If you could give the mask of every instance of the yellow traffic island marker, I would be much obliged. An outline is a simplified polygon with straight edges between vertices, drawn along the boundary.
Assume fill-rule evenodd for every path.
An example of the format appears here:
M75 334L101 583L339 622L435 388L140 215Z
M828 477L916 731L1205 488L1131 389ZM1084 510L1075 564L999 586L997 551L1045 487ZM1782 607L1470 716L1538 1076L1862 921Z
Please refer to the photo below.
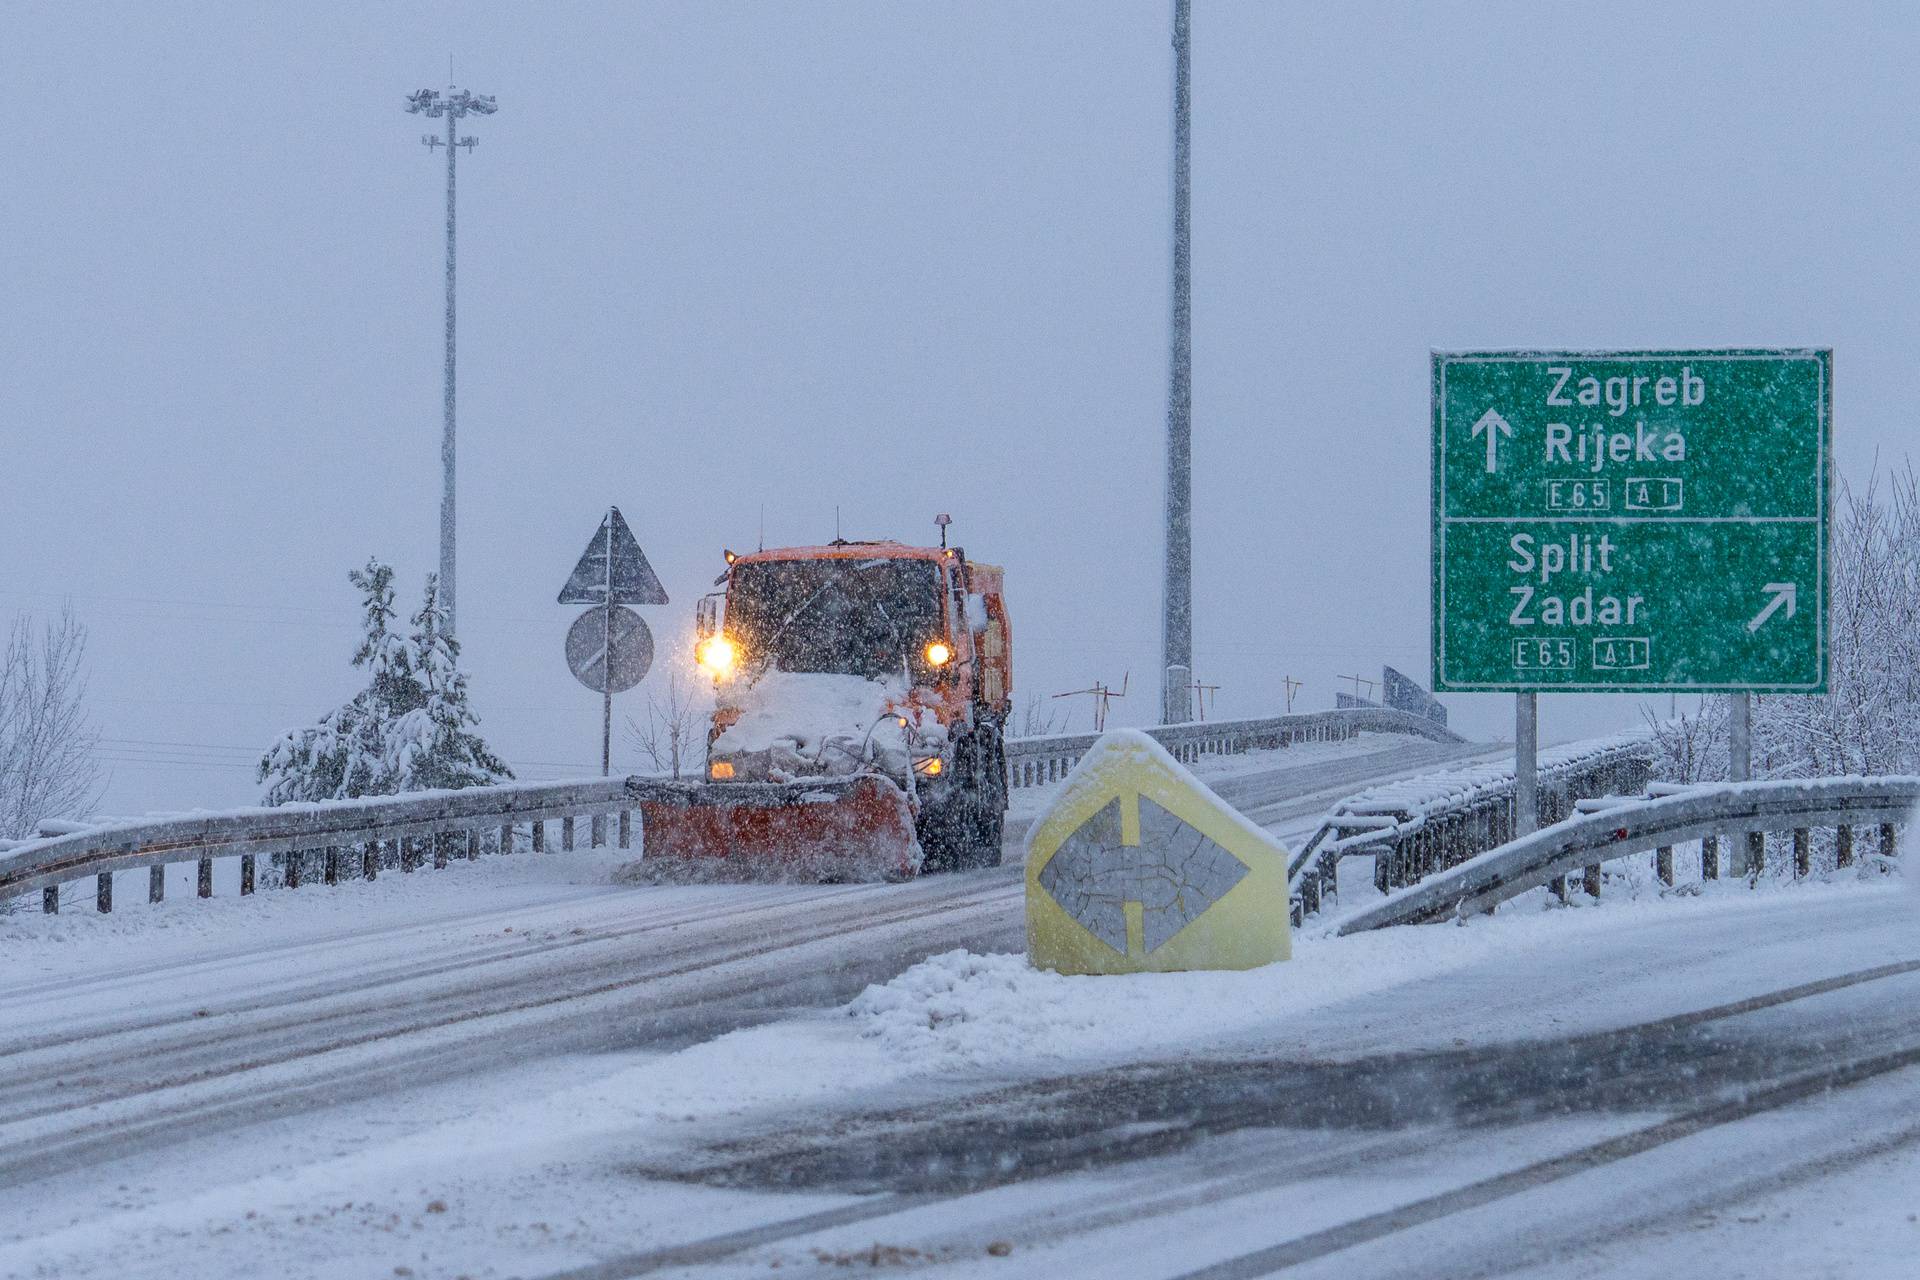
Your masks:
M1286 848L1206 788L1155 741L1138 730L1116 730L1100 738L1076 766L1055 801L1030 830L1026 845L1027 954L1032 965L1066 974L1107 974L1253 968L1290 958Z

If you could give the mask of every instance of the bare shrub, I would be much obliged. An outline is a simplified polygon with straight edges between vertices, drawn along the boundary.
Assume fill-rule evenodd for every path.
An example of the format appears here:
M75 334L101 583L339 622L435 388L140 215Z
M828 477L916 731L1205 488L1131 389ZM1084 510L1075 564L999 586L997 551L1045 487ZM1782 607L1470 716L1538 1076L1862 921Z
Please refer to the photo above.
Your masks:
M98 737L84 712L86 628L65 609L57 618L38 623L24 617L15 621L0 659L0 839L29 837L42 819L80 818L98 802L103 779L97 756Z

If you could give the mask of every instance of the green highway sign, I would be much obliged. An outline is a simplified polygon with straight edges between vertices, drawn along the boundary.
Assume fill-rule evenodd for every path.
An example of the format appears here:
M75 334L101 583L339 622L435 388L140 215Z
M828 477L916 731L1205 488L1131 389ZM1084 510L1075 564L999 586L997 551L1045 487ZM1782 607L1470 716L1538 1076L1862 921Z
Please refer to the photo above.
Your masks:
M1677 691L1826 692L1828 551L1831 481L1831 350L1724 350L1720 351L1434 353L1432 358L1433 688L1437 691Z

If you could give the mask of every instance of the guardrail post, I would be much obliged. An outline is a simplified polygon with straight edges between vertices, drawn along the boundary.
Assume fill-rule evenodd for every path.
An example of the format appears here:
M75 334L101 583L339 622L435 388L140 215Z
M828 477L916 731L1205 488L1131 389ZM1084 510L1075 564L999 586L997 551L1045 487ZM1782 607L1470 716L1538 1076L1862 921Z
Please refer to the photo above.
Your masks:
M1701 844L1701 876L1703 880L1719 880L1721 870L1719 840L1717 834L1703 837Z
M1836 830L1836 868L1849 868L1853 862L1853 831L1850 825L1842 824Z
M595 813L590 816L590 847L595 848L604 847L606 842L606 827L605 814Z
M1794 865L1794 874L1797 878L1809 876L1811 871L1810 846L1810 831L1806 828L1796 828L1793 833Z
M210 898L213 893L213 860L208 857L203 857L198 860L197 867L197 893L200 898Z
M531 843L532 851L537 854L544 851L544 821L536 820L530 823L531 833Z
M284 887L291 890L300 887L302 877L304 854L304 850L292 850L285 855Z
M1569 897L1567 876L1563 874L1554 878L1550 883L1550 891L1557 900L1563 904L1567 902Z
M240 892L242 896L250 895L254 892L255 884L255 854L244 854L241 858L241 877Z
M365 880L372 881L377 878L381 849L381 841L369 841L362 846L362 875Z
M113 880L111 871L96 875L96 903L97 911L104 914L112 912L113 894Z
M1888 858L1897 857L1897 829L1896 824L1888 822L1881 824L1879 849L1882 856Z
M448 833L435 832L428 838L432 841L433 853L433 865L436 870L445 869L448 865L450 857L448 846Z
M1765 832L1756 830L1746 831L1746 866L1743 873L1751 878L1756 879L1765 871Z
M499 836L499 853L505 855L514 852L515 837L514 828L511 824L503 824L500 829Z
M466 860L471 861L477 861L481 855L482 840L478 828L472 828L467 831L466 850Z
M562 818L562 851L574 851L574 818L569 815Z
M1601 866L1597 864L1590 864L1584 870L1584 889L1590 897L1597 899L1601 897Z
M165 888L165 865L157 865L149 868L149 903L159 903L164 900Z
M49 886L43 890L42 902L43 906L43 912L47 914L59 914L59 886Z
M324 883L330 886L336 885L338 881L339 869L339 852L337 848L329 846L325 851L324 872Z
M1662 884L1671 887L1674 883L1673 852L1672 846L1661 846L1656 850L1655 861L1656 876Z
M632 811L627 809L620 809L618 823L618 847L623 850L631 848L631 827Z

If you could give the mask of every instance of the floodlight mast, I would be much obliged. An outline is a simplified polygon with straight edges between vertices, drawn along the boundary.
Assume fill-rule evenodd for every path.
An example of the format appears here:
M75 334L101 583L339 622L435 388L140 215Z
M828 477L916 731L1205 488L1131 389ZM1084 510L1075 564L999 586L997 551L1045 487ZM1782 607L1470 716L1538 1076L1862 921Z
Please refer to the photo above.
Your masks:
M444 417L442 448L443 484L440 525L440 599L444 606L446 634L454 635L456 591L455 572L456 315L456 150L464 146L470 153L478 139L472 136L456 136L455 121L469 114L491 115L498 109L494 97L451 87L444 96L432 89L421 89L407 96L406 111L448 121L445 139L427 133L421 141L431 149L446 147L446 215Z
M1175 0L1173 17L1174 79L1173 258L1171 352L1166 442L1166 460L1161 723L1182 723L1192 718L1192 556L1191 439L1190 176L1190 0Z

